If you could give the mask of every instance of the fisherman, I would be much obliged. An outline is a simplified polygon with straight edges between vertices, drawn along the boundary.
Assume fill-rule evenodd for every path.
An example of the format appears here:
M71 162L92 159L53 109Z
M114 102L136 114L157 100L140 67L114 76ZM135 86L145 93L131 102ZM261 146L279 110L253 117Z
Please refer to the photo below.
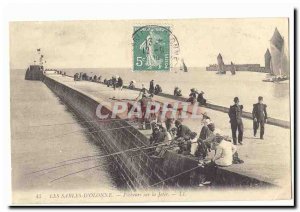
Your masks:
M119 88L122 90L123 86L123 79L120 77L119 76L117 83Z
M92 81L95 82L97 81L97 76L95 74Z
M182 124L180 120L176 120L175 122L175 126L177 129L177 134L175 139L184 138L186 136L190 135L191 131L187 126L183 125Z
M243 105L240 105L239 103L239 99L240 98L236 97L234 99L234 105L230 106L228 114L230 119L232 133L232 137L234 145L237 145L237 138L236 133L238 130L238 143L242 145L243 137L243 128L242 115Z
M148 91L145 87L143 83L142 86L142 87L138 96L136 99L136 100L140 100L144 97L145 97L149 98L150 96Z
M178 141L179 151L178 149L178 154L189 155L190 155L191 151L191 143L193 139L194 141L195 137L196 139L197 133L193 132L188 133L190 134L185 135L185 136L180 138Z
M217 133L215 139L215 144L214 149L215 147L215 155L213 159L212 160L216 165L221 166L228 166L232 165L233 161L233 156L237 151L237 147L230 142L225 140L224 137Z
M182 96L181 91L177 86L176 86L174 90L174 96Z
M134 80L130 81L130 83L128 87L130 89L134 89L135 88L135 84L134 86L135 82L133 81Z
M74 76L74 81L77 81L78 79L78 74L77 72Z
M157 83L154 89L154 94L156 95L162 92L162 89L160 85L158 84Z
M200 160L205 158L208 154L209 151L210 153L212 142L214 141L215 137L214 130L215 132L215 126L213 122L209 119L206 119L203 127L202 128L198 139L197 142L198 143L197 148L195 152L195 156L199 158Z
M152 94L154 93L154 80L151 80L150 83L149 89L149 93Z
M87 80L87 74L85 73L82 74L82 79L85 80Z
M263 104L263 98L264 97L260 96L258 98L258 103L254 104L253 105L253 109L252 113L253 119L253 123L254 137L256 137L257 130L259 127L260 125L260 139L264 140L263 139L264 133L264 124L267 123L267 109L266 111L267 105L265 104Z
M191 92L187 101L187 102L191 102L193 105L196 101L198 92L197 91L195 88L193 88L190 90Z
M152 135L150 137L149 142L150 140L150 145L152 145L152 146L163 142L165 138L165 133L161 132L158 126L155 126L152 132Z
M174 122L174 118L167 117L165 121L165 123L166 129L169 133L172 128L172 126Z
M115 91L116 87L117 80L115 76L113 76L111 80L112 85Z
M199 106L204 105L206 105L206 100L203 95L204 95L204 93L202 90L198 95L197 100L199 104Z

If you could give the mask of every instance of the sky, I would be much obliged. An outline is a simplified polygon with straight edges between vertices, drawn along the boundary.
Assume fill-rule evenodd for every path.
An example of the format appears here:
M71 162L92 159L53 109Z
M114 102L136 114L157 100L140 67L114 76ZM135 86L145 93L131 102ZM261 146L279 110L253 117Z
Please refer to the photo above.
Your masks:
M103 21L99 20L91 21L62 21L40 22L10 22L10 67L13 69L24 69L36 59L36 49L40 48L46 59L46 68L131 68L133 63L132 40L133 27L153 24L165 26L170 26L172 33L177 37L180 48L180 57L183 58L188 67L203 67L211 64L215 64L217 55L221 53L226 64L232 61L237 64L260 64L264 67L264 55L267 49L270 45L270 40L276 27L287 42L288 40L288 18L250 18L248 19L196 19L174 20L125 20Z

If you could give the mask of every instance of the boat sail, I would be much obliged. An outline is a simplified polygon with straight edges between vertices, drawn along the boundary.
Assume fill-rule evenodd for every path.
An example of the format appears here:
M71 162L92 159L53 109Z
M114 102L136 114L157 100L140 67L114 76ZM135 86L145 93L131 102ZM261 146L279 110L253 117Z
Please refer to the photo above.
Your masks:
M218 70L217 74L226 74L225 65L221 54L219 52L218 58L217 56L218 66Z
M185 65L183 58L181 61L182 63L180 67L180 70L185 72L189 72L188 71L186 64Z
M275 77L279 78L280 79L288 79L289 73L289 64L286 47L286 43L284 39L279 32L277 28L276 27L273 35L270 41L271 62L271 73L275 75Z
M233 63L232 61L231 63L231 69L230 70L232 75L235 75L236 73L236 68L234 64Z
M264 79L263 81L266 82L278 82L286 80L290 79L289 78L289 62L286 43L284 39L279 32L277 28L276 27L273 35L270 41L270 56L266 57L268 52L266 52L265 57L266 68L268 68L267 65L267 59L271 60L270 61L269 68L270 66L270 72L271 78Z

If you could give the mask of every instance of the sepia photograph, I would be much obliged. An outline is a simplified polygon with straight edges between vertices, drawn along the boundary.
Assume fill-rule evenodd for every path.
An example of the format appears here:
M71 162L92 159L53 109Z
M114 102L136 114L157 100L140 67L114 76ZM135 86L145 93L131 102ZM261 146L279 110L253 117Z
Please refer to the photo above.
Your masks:
M293 98L294 65L291 61L293 41L291 31L294 27L290 17L264 17L131 19L47 20L13 20L9 22L9 56L11 187L11 206L26 205L110 204L161 203L167 202L188 203L219 201L269 201L290 200L294 199L293 162Z

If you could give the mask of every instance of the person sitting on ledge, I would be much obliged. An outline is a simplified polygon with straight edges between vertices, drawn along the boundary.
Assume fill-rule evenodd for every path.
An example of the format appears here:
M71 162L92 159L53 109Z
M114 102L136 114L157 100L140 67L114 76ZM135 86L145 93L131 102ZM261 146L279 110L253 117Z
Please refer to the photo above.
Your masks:
M123 88L123 80L120 76L117 81L117 87L121 88L119 89L122 90Z
M162 92L162 89L160 85L158 84L157 83L154 89L154 94L157 95Z
M199 106L204 105L206 105L206 100L203 95L204 95L204 93L202 90L198 95L197 100L199 104Z
M189 132L191 133L187 135L182 138L182 136L179 140L178 138L178 145L179 147L178 154L189 155L190 155L191 151L191 144L193 139L194 141L195 137L196 139L197 133L193 132Z
M130 82L130 83L128 87L130 89L134 89L135 87L134 83L135 85L135 81L133 80L131 81Z
M188 99L187 98L187 102L191 102L193 105L196 101L198 92L197 91L195 88L193 88L190 90L191 92Z
M175 122L175 126L177 129L177 134L175 139L178 140L180 138L184 138L185 136L189 136L191 133L191 131L187 126L183 125L182 124L180 120L176 120Z
M164 132L160 131L159 127L158 126L154 126L153 130L152 131L152 135L150 137L149 142L150 140L150 145L153 146L155 146L163 142L164 142L165 138L166 138L166 134ZM156 149L156 147L153 148Z
M201 160L206 158L205 157L209 154L207 153L210 152L211 144L214 141L215 137L214 133L215 129L215 125L214 124L210 119L206 119L204 125L201 130L200 135L197 141L198 144L195 153L193 154Z
M97 82L101 83L101 74L98 78Z
M176 86L174 90L174 96L182 96L181 90Z
M215 154L212 160L216 165L225 167L228 166L232 165L233 161L233 155L237 152L237 148L236 145L235 145L229 141L225 140L223 136L220 133L216 133L215 141L213 147L214 151L215 149Z
M96 82L97 80L97 75L94 75L93 80L91 81Z

